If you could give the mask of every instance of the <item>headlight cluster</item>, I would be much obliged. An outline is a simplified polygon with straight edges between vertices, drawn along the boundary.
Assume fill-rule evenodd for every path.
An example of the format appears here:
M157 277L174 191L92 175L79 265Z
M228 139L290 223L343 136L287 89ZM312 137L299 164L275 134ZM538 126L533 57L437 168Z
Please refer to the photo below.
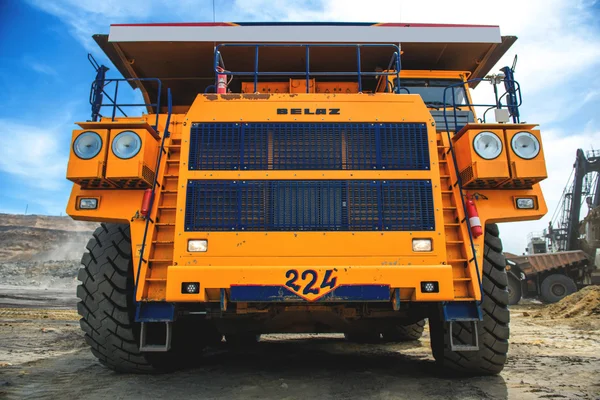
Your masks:
M473 146L476 153L481 157L487 160L492 160L498 157L502 152L502 142L498 136L492 132L484 131L476 135L473 140Z
M75 140L73 144L73 149L75 154L80 158L86 160L93 158L98 155L102 147L102 140L99 134L95 132L91 131L87 131L78 136Z
M112 151L118 158L125 159L131 158L138 154L141 148L142 142L141 138L134 131L123 131L116 136L112 143ZM73 150L78 157L85 160L91 159L98 155L102 147L102 139L98 133L91 131L86 131L78 136L75 140L73 146Z
M123 131L116 136L112 143L112 150L115 156L122 159L128 159L133 157L138 154L141 148L142 143L140 137L135 133L131 131Z
M513 137L511 142L511 146L515 154L520 157L524 159L529 160L535 158L539 154L540 150L540 144L537 138L532 134L528 132L519 132Z

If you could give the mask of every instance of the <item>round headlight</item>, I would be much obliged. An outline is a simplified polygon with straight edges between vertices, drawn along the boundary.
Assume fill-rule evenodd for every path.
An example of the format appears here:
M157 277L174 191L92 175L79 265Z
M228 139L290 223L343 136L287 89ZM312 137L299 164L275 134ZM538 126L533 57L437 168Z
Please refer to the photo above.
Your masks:
M73 144L73 148L74 152L79 158L87 160L93 158L98 155L102 147L102 140L100 136L95 132L91 131L87 131L79 135L75 140Z
M501 154L502 150L502 142L498 136L492 132L484 131L476 135L473 141L473 145L474 149L479 156L485 159L490 160L497 158Z
M139 136L135 133L131 131L123 131L116 136L112 143L112 150L115 155L119 158L124 159L128 159L133 157L139 153L141 146L141 140Z
M532 134L528 132L519 132L512 138L511 145L513 150L516 155L524 159L530 159L535 158L539 154L540 148L540 144L537 138Z

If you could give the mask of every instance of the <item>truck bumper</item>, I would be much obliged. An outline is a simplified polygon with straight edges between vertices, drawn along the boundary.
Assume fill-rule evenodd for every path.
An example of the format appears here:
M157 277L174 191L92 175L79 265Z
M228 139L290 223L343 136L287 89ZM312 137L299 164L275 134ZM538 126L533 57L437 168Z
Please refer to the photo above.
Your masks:
M395 293L403 301L432 302L461 300L455 298L452 269L450 265L388 265L384 266L324 266L320 267L292 266L169 266L167 274L166 302L203 302L220 301L224 293L230 302L339 302L390 301ZM422 287L423 282L433 282L436 292L423 292ZM186 293L186 285L198 283L198 293Z

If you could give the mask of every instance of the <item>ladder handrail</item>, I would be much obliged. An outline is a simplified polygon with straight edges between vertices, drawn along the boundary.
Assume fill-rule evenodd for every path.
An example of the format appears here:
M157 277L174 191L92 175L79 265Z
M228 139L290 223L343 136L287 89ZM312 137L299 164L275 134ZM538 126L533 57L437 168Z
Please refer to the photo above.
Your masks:
M134 302L137 302L137 293L142 265L144 261L144 252L146 245L147 236L150 222L152 221L151 216L155 195L156 186L158 182L159 170L161 163L163 153L165 152L164 147L166 138L170 137L169 127L172 111L172 101L170 88L168 88L167 92L168 112L160 148L156 164L154 179L153 181L148 209L148 214L146 217L144 233L141 246L137 271L134 290ZM149 263L147 259L145 263Z
M451 153L456 176L458 189L465 218L467 226L468 236L477 275L478 283L480 290L481 299L479 304L483 303L484 293L479 266L477 258L475 246L473 240L470 221L468 215L465 201L462 188L462 182L453 146L446 111L448 107L444 107L443 113L446 132L447 133L449 149L446 155ZM443 98L443 104L446 105L446 91L453 86L449 86L444 89ZM456 114L456 108L453 108L453 110L455 121L455 130L458 125ZM452 90L453 96L454 101L454 90ZM470 263L470 260L466 261Z
M156 108L156 114L155 123L153 127L157 130L160 111L162 88L162 81L158 78L117 78L105 79L105 72L109 69L102 65L95 80L92 82L90 90L90 103L93 107L93 114L92 118L96 118L101 115L99 110L103 107L112 107L111 118L114 122L117 110L126 117L128 117L121 107L152 107ZM157 100L153 103L117 103L119 87L119 82L126 82L131 84L131 82L155 82L157 85ZM115 83L115 88L113 96L108 95L104 89L113 82ZM103 94L108 99L109 103L102 103L102 97L97 96L98 93ZM99 73L105 67L104 74ZM97 112L94 111L95 106L97 108Z

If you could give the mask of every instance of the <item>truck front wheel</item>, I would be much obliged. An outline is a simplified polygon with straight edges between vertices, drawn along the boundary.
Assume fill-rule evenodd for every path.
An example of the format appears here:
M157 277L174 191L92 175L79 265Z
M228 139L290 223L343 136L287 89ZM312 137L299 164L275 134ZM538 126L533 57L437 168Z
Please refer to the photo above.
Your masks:
M563 298L577 291L577 287L574 281L568 276L561 274L551 274L542 281L541 288L541 297L544 302L549 303L554 303L559 301Z
M135 322L134 284L130 230L129 225L121 224L104 223L96 229L86 247L88 251L83 256L78 276L80 284L77 288L77 297L81 300L77 305L81 327L85 334L85 339L94 354L102 364L117 372L152 373L172 370L179 367L186 366L197 358L188 356L192 352L200 352L206 344L208 332L214 332L203 321L199 324L184 320L176 321L173 325L173 346L170 352L143 353L139 351L140 323Z
M449 340L449 322L444 322L439 312L434 313L429 320L431 333L431 344L433 355L438 365L444 370L470 375L491 375L500 373L506 362L508 350L509 328L509 320L507 280L506 265L502 250L502 245L497 224L486 225L482 283L484 293L481 308L484 320L477 323L479 351L451 351ZM467 344L471 342L471 324L460 322L454 322L453 329L453 342L461 344Z

